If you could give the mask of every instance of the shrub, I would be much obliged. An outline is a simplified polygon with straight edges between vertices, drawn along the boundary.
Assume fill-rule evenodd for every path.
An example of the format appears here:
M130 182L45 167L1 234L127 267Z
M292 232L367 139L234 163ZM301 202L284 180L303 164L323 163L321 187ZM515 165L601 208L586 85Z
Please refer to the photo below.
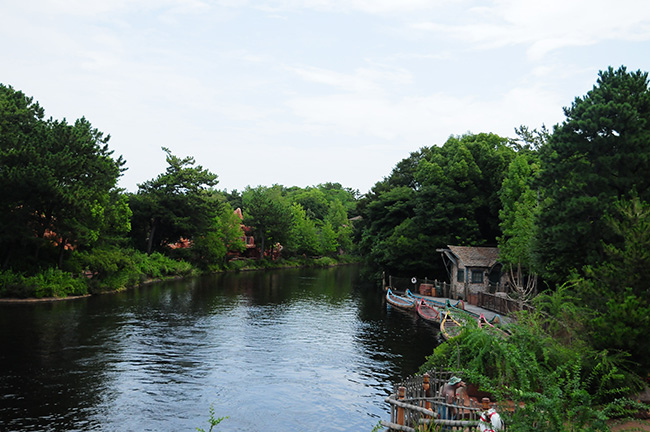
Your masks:
M50 268L36 275L26 279L26 283L34 287L34 294L36 298L49 297L63 297L80 295L84 295L88 293L88 288L85 280L73 277L70 273L55 269Z
M84 279L74 277L71 273L51 268L42 271L32 276L25 276L9 271L4 271L0 273L0 296L5 297L12 297L23 298L34 297L38 298L49 297L65 297L70 296L83 295L88 293L88 287Z
M22 275L13 272L9 270L0 271L0 297L8 297L23 298L33 296L32 289L24 283L25 279Z

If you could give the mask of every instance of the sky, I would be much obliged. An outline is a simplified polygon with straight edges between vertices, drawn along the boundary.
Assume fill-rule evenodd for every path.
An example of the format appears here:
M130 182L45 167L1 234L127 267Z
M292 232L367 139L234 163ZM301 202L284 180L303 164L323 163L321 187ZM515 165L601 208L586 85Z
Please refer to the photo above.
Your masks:
M563 109L594 87L600 70L624 65L630 70L650 71L650 2L635 0L301 0L0 0L0 81L34 98L45 110L46 118L75 120L84 116L96 129L111 136L109 147L127 161L119 186L135 193L138 184L156 177L167 168L163 146L179 157L193 156L198 164L219 176L218 189L242 190L247 186L274 185L307 187L334 181L363 194L389 174L398 162L424 146L443 145L450 136L487 132L515 138L515 127L550 128L564 120Z

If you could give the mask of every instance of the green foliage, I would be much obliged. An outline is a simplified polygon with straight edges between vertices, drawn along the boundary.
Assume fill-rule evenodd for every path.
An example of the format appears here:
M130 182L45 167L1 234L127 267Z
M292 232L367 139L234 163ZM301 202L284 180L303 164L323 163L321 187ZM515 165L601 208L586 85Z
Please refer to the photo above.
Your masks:
M50 268L31 276L25 276L15 273L10 270L0 272L0 297L33 298L56 297L62 297L84 295L88 293L86 284L84 280L74 276L70 273Z
M148 253L165 250L166 245L177 243L181 238L192 239L205 234L214 223L215 211L219 205L215 192L211 188L218 183L217 176L199 165L194 167L195 159L191 157L180 158L172 154L169 149L164 148L168 165L166 172L138 186L138 193L130 196L130 202L133 213L133 233L135 245Z
M546 293L537 299L536 312L521 312L516 323L508 326L511 335L505 339L472 325L458 336L438 346L419 371L423 372L431 369L461 370L466 381L479 385L481 389L490 393L498 400L509 400L520 406L514 413L504 414L509 430L530 430L536 426L555 431L582 430L608 430L605 422L609 417L628 413L638 405L622 403L624 397L638 388L639 378L626 367L630 364L624 356L594 349L583 330L589 312L574 302L579 300L573 296L568 285L558 291Z
M388 178L376 184L358 206L363 219L360 225L360 250L375 265L393 274L433 273L444 277L445 273L437 248L452 244L477 246L496 243L496 238L500 234L498 214L501 206L498 195L505 172L515 153L508 145L508 140L493 134L478 134L451 138L441 147L424 148L399 163Z
M286 251L288 254L312 256L320 254L320 249L317 226L315 222L307 216L308 215L300 203L293 203L291 206L291 225L289 234L286 243Z
M329 267L334 266L338 264L338 262L336 259L329 257L320 257L312 262L311 266L318 267Z
M30 258L39 267L57 265L61 267L68 251L75 247L92 246L111 228L128 226L128 213L121 202L115 199L115 187L124 165L122 158L114 159L107 143L110 137L97 130L84 117L69 125L66 120L43 120L43 111L30 97L0 84L0 182L3 186L3 193L0 199L0 222L4 228L0 238L4 266L18 267ZM57 254L41 253L56 248Z
M607 218L612 231L621 238L618 242L602 245L606 259L599 264L585 267L585 276L576 280L576 288L586 304L594 313L594 318L588 321L588 331L593 345L598 349L614 351L619 350L630 354L633 362L637 364L636 370L643 374L650 373L650 346L647 342L647 336L650 332L650 260L650 205L636 197L629 201L619 201L616 207L618 213Z
M249 226L255 229L257 241L263 251L272 248L276 243L285 244L291 228L292 215L290 205L285 197L282 196L282 189L278 186L270 187L259 186L255 188L247 187L244 191L242 195L244 206L244 223Z
M352 228L350 224L345 206L340 200L336 199L330 202L328 212L324 220L324 224L329 224L335 232L335 237L334 241L336 244L338 249L345 252L349 252L353 249L352 236Z
M335 254L339 245L337 238L337 234L329 221L326 221L320 228L320 249L323 255L331 256Z
M227 255L229 251L240 252L244 250L245 246L242 238L243 234L241 226L241 221L234 213L230 205L219 203L211 224L203 235L196 236L191 249L191 259L200 269L211 271L217 271L225 268Z
M566 281L572 270L582 271L584 265L595 265L603 260L602 240L609 244L618 244L618 238L606 221L606 216L612 213L618 199L628 199L636 193L642 201L650 201L650 142L650 91L648 87L648 74L640 71L629 73L624 66L616 70L611 68L600 72L597 84L583 98L576 98L571 107L565 108L566 120L555 129L548 143L540 149L541 166L539 185L543 194L542 207L537 214L537 236L534 247L538 267L543 269L545 278L555 283Z
M94 249L73 254L67 265L68 270L76 274L88 274L87 284L92 293L121 290L138 284L148 279L157 279L172 276L184 276L192 274L193 266L187 262L176 260L157 252L148 255L135 250L111 247Z
M221 422L230 417L223 417L215 418L215 411L213 405L211 405L209 409L210 417L208 421L210 427L208 430L208 432L212 432L214 427L220 424ZM204 429L198 427L195 429L199 432L206 432Z
M500 189L499 195L503 208L499 211L501 234L499 238L499 257L501 262L514 266L522 265L526 269L533 269L532 244L535 233L535 219L538 208L537 194L532 185L539 166L536 155L532 153L519 153L510 164Z

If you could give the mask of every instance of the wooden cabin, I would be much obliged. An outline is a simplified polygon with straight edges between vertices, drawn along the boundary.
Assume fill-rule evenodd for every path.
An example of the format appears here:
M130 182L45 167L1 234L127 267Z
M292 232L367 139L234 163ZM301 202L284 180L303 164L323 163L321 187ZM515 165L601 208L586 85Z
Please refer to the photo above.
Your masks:
M471 304L478 304L478 292L494 292L504 285L505 277L501 272L502 266L499 262L499 250L495 247L484 247L454 246L448 245L447 248L436 250L441 253L450 279L450 297L455 299L461 298Z

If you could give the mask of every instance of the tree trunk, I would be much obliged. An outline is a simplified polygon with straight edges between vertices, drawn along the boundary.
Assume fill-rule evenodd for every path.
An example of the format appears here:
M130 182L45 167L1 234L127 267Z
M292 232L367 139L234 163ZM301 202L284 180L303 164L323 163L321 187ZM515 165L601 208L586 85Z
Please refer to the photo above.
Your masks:
M59 244L58 264L58 269L61 270L63 265L63 261L65 249L65 245L67 241L65 239L61 239L60 246Z
M265 239L264 235L260 232L261 243L260 248L260 256L259 258L260 260L264 258L265 246Z
M147 244L147 254L150 255L152 250L153 244L153 239L155 234L156 228L157 223L155 217L152 221L151 228Z

